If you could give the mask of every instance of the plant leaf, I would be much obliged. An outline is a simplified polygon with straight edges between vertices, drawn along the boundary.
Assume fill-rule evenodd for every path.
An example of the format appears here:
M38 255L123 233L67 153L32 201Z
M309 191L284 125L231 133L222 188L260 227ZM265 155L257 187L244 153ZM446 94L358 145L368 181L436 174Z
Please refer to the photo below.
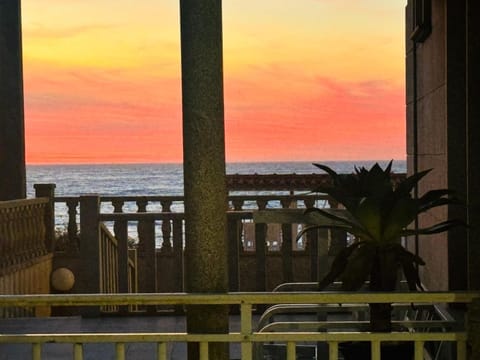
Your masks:
M382 218L382 214L380 205L376 199L368 198L364 198L360 203L357 210L355 214L352 214L354 218L358 219L359 223L365 232L373 240L377 240L381 238Z
M324 225L310 225L306 226L300 231L299 232L296 237L296 241L299 241L303 235L307 232L311 230L318 229L328 229L343 230L347 232L351 232L351 228L349 226L340 224L336 225L332 224ZM354 235L356 234L351 233Z
M393 291L396 287L398 264L397 258L393 247L379 247L376 255L378 263L378 268L373 267L372 276L370 282L371 290L378 291Z
M401 198L391 205L390 209L384 209L384 215L383 232L382 234L385 241L389 242L399 238L403 230L414 220L418 213L418 203L416 200L409 198Z
M421 202L421 198L419 201L420 201L418 212L419 214L427 211L433 208L446 205L456 204L460 204L459 200L448 198L441 198L433 200L426 202Z
M348 258L357 247L361 245L362 242L357 242L341 250L338 255L334 258L329 272L325 276L319 283L318 287L320 291L332 283L344 272L345 268L348 263Z
M423 289L419 276L418 269L418 265L425 265L423 259L407 250L399 245L396 249L398 258L402 267L403 272L407 281L408 286L411 291L415 291L419 289Z
M407 229L403 230L401 234L402 236L421 235L427 235L439 233L446 231L454 227L459 226L467 226L463 221L454 219L452 220L448 220L434 225L430 227L417 229Z
M330 175L332 179L334 179L338 177L338 174L331 168L325 165L317 163L312 164L325 172Z
M371 243L364 243L354 250L348 259L348 263L341 277L342 283L342 289L349 291L360 289L364 284L366 280L370 277L373 261L376 251L376 246Z
M428 174L433 169L429 169L417 173L410 176L406 178L406 179L399 183L395 189L395 193L400 196L405 196L405 194L409 194L422 178Z

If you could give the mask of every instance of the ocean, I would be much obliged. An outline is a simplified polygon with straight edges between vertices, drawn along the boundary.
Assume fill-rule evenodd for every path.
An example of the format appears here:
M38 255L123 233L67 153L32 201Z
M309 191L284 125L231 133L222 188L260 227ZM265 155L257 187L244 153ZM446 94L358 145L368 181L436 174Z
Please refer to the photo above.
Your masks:
M33 184L40 183L56 183L55 192L57 196L75 196L89 194L128 196L153 195L161 196L174 195L183 195L183 173L182 164L107 164L103 165L27 165L27 191L28 197L34 197L34 191ZM301 174L320 173L321 171L309 162L259 162L255 163L229 163L226 168L227 174L283 174L294 173ZM343 173L351 173L355 166L370 166L376 161L328 161L322 163L328 165L338 172ZM398 160L393 162L393 172L402 173L406 172L406 161ZM378 161L383 166L387 165L388 161Z
M104 165L33 165L27 166L27 197L34 197L34 184L43 183L56 183L55 196L77 196L89 194L120 196L162 196L183 195L183 169L181 164L106 164ZM309 162L264 162L260 163L227 163L227 174L286 174L290 173L303 174L320 173L321 171ZM68 223L68 210L65 203L55 203L55 224L58 234L64 233ZM352 173L355 166L372 166L376 161L340 162L322 162L340 173ZM406 172L406 161L394 161L393 172L402 173ZM126 202L123 208L123 212L137 212L136 203ZM129 236L133 239L137 239L136 226L129 224L128 229ZM172 212L183 212L183 203L173 203ZM113 211L111 204L103 203L101 209L102 213L108 213ZM148 206L148 211L161 211L160 204L152 204ZM160 228L156 230L157 247L161 246L162 240ZM382 166L386 166L389 161L378 161ZM113 224L105 223L112 230ZM268 192L260 192L257 194L268 194ZM245 204L245 208L249 208L249 204ZM77 213L77 223L80 221Z

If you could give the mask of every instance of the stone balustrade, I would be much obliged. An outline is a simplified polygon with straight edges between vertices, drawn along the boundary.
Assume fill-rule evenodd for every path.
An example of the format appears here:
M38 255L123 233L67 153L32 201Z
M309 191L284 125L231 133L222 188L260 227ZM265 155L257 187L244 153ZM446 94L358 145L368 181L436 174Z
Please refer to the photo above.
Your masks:
M117 257L114 261L118 277L108 274L108 279L116 278L115 290L124 293L137 291L143 293L170 292L184 292L184 225L183 198L179 196L168 197L156 196L129 197L107 196L85 196L81 197L58 197L54 200L68 206L68 238L74 240L74 246L67 246L65 252L56 254L57 263L70 251L78 254L77 269L71 269L87 278L79 280L73 292L82 293L103 292L105 275L104 265L113 261L102 257ZM272 208L304 208L314 206L329 206L327 198L323 195L229 195L228 227L229 291L260 291L271 290L280 283L287 281L317 281L320 269L319 260L322 256L318 242L327 243L331 234L327 231L309 233L298 242L293 241L299 230L299 224L254 224L253 211ZM115 251L104 251L105 245L92 243L92 239L103 239L99 232L106 232L106 223L115 236ZM127 253L136 249L136 267L126 265L133 261ZM150 313L158 310L154 307L146 307ZM104 254L91 252L100 248ZM89 269L88 273L81 273L84 268ZM134 282L139 286L132 291ZM76 261L68 261L72 267ZM95 263L101 263L100 269Z
M63 219L57 219L57 225L64 226L67 245L60 248L55 257L55 267L68 265L80 277L71 292L82 293L101 293L101 273L97 264L102 263L102 256L112 257L98 253L100 233L108 228L117 242L115 251L117 280L115 290L121 293L134 292L148 293L163 292L184 292L184 217L182 196L102 196L90 195L79 197L54 197L56 206L64 206ZM271 175L261 179L258 189L251 181L252 177L248 175L244 182L237 179L229 185L235 195L228 195L228 241L229 291L269 291L282 282L299 281L317 281L326 270L333 254L329 253L336 245L345 243L347 234L325 230L315 230L294 241L302 225L291 222L283 223L254 223L253 212L257 210L318 207L335 207L324 194L305 193L305 188L314 187L325 180L324 176L315 176L306 183L299 186L302 192L296 191L286 179ZM273 193L273 183L279 190ZM147 312L156 310L148 307ZM90 269L86 273L81 269ZM134 258L130 255L135 250Z
M50 293L49 277L52 269L65 267L73 271L74 283L71 292L94 293L127 292L180 292L184 290L183 284L184 220L182 196L108 196L54 197L55 184L35 184L37 199L19 200L0 202L0 294ZM284 281L316 281L325 266L325 250L338 235L327 232L309 233L298 241L293 241L301 225L292 223L253 223L253 211L274 208L334 207L323 194L298 194L308 188L314 188L325 180L325 176L299 176L294 175L236 175L228 178L229 188L235 195L228 195L228 227L229 285L231 291L268 291ZM63 222L66 232L63 241L67 244L55 253L52 265L52 252L59 242L55 240L55 226ZM65 206L65 212L56 211L56 206Z

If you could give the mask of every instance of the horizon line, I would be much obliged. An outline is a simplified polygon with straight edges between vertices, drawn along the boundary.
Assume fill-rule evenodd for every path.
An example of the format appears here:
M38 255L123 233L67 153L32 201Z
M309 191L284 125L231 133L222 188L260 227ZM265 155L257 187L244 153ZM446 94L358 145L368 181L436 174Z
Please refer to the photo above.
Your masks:
M392 158L390 159L362 159L322 160L270 160L236 161L226 161L226 164L247 164L270 163L321 163L344 162L376 162L401 161L405 162L407 158L399 159ZM89 166L122 165L183 165L183 162L167 161L159 162L112 162L111 163L105 162L93 162L65 163L61 162L55 163L51 162L45 163L37 162L39 163L26 163L25 166Z

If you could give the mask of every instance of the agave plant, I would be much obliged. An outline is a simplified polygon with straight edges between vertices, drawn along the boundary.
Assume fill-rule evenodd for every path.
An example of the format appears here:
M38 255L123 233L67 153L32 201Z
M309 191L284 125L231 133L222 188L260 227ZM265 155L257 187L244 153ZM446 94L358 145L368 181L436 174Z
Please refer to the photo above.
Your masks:
M384 169L377 163L370 168L356 168L353 174L338 174L327 165L313 164L330 175L332 182L330 186L325 186L315 189L316 192L328 194L333 200L343 205L346 211L342 215L329 209L310 208L306 212L317 212L332 220L332 225L309 226L305 231L314 227L325 227L341 229L355 236L355 241L342 250L333 261L330 271L319 283L319 289L322 290L337 279L341 279L344 290L358 290L369 280L369 291L392 291L396 289L398 269L402 270L410 290L421 288L417 267L426 264L419 256L409 251L400 244L401 237L413 235L440 233L460 223L455 220L448 220L426 228L414 228L408 227L420 214L439 206L455 203L451 191L446 189L432 190L418 198L412 197L412 190L430 170L420 172L394 184L391 174L392 162ZM391 331L391 304L370 304L370 323L372 331Z

